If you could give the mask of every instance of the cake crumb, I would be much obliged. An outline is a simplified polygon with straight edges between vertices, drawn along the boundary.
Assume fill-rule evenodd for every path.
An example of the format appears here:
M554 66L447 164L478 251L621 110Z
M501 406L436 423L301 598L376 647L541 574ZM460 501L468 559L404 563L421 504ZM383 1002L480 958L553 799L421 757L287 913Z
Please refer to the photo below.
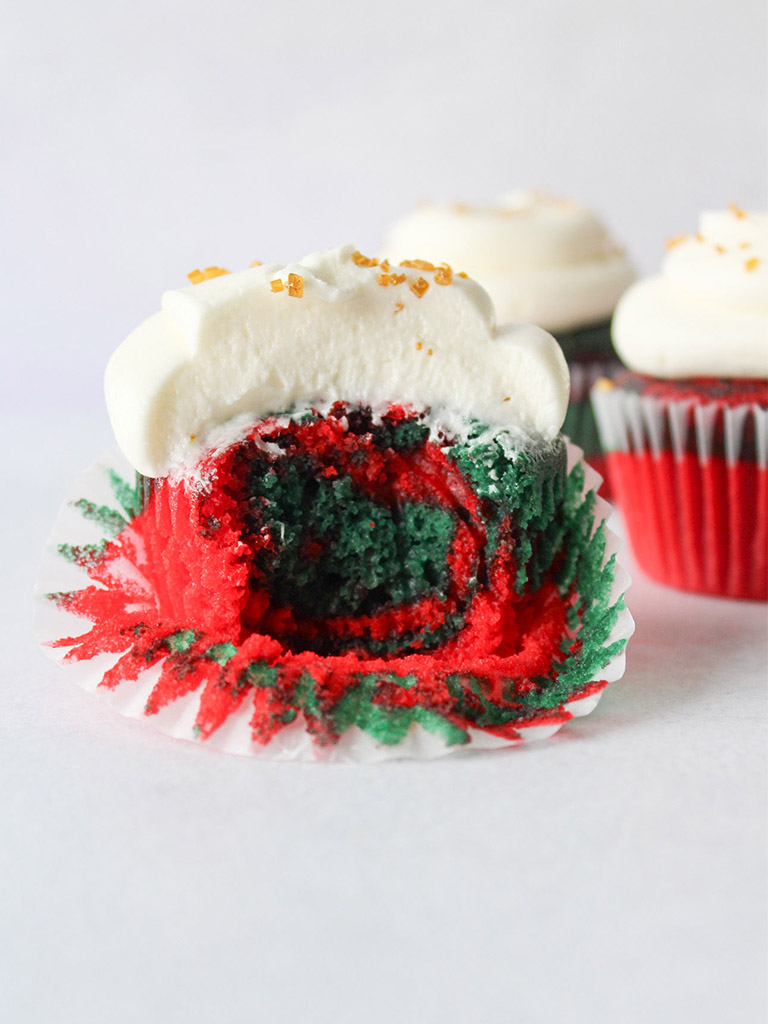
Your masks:
M428 282L423 277L419 277L409 285L411 291L420 299L425 294L429 287Z
M284 290L284 286L282 280L278 278L270 282L271 291L276 293Z
M453 272L450 266L446 263L442 263L435 269L434 280L436 284L446 286L451 284L453 277Z
M228 274L229 270L215 266L211 266L204 270L196 269L186 275L192 284L197 284L210 279Z
M292 297L302 297L303 295L304 281L302 276L294 273L289 273L288 278L288 294Z

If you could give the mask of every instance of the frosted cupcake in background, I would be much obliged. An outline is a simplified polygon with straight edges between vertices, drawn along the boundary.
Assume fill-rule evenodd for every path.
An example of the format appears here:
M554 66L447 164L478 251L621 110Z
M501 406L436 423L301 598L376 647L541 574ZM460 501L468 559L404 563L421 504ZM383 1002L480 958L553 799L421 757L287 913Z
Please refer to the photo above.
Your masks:
M588 461L602 474L605 468L588 393L595 380L617 368L610 335L610 321L617 301L635 277L625 252L615 244L594 212L576 201L556 198L539 191L521 191L506 195L494 206L424 204L392 227L384 249L393 263L418 254L437 263L444 261L457 270L466 271L488 291L494 303L498 322L534 322L555 336L564 351L571 373L571 396L563 432L582 448Z
M733 205L726 211L702 213L697 234L671 239L661 275L634 284L619 303L613 323L613 337L618 354L629 369L596 384L592 395L614 490L625 517L634 553L643 570L659 581L691 591L742 598L768 599L768 213L747 212Z

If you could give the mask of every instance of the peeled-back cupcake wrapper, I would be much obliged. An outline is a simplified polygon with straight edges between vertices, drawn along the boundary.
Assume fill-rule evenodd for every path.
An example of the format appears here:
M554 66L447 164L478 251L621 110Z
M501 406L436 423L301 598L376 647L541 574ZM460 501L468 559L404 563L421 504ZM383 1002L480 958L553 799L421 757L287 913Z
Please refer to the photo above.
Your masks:
M96 462L78 479L61 510L43 556L36 596L38 634L47 651L66 666L69 677L87 690L104 695L120 713L133 718L146 718L159 730L172 736L199 742L218 750L275 760L377 761L397 757L433 758L456 751L492 749L553 735L570 718L585 715L595 707L605 686L623 675L625 662L624 647L633 630L633 621L622 600L630 579L618 562L619 541L603 523L610 506L597 498L592 531L602 530L605 541L602 567L614 567L606 603L617 612L605 644L606 663L580 691L581 695L558 708L534 716L504 734L480 728L468 728L463 739L439 727L425 714L425 724L413 720L398 743L383 743L355 724L330 745L316 742L301 711L266 744L253 740L254 701L260 692L256 684L204 739L199 728L202 699L216 698L216 662L211 661L211 679L205 684L178 694L169 702L154 706L151 698L161 676L166 658L150 664L134 678L124 678L115 685L105 685L105 678L125 652L104 653L85 660L68 659L65 648L51 646L62 638L82 636L90 622L67 611L51 596L80 590L94 583L88 572L89 562L125 528L138 498L130 483L135 475L121 454L114 451ZM120 582L123 597L135 584L135 568L125 561ZM600 485L598 475L585 466L584 494ZM582 456L575 446L568 445L569 471ZM178 638L180 657L186 642L181 631ZM122 571L115 562L111 571Z
M616 387L604 390L598 387L591 393L603 445L608 455L612 484L624 514L633 549L641 566L654 578L684 589L739 598L768 599L768 411L753 404L733 408L644 396Z

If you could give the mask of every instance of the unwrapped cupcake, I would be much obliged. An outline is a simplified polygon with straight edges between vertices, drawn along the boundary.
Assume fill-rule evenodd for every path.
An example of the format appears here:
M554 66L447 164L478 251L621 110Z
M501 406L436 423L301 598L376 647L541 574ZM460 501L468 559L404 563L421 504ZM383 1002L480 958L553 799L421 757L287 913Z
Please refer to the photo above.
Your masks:
M106 400L122 455L109 455L78 480L47 549L40 589L41 629L83 684L110 696L123 713L149 717L167 732L234 752L281 758L371 759L503 746L550 733L593 707L606 684L620 676L632 623L622 597L628 581L604 521L608 506L595 497L589 472L559 433L567 402L568 372L557 343L537 326L496 328L488 295L474 282L443 268L393 268L343 246L288 266L258 266L232 275L214 268L193 275L196 285L164 294L162 308L118 347L106 371Z
M498 321L536 323L557 337L568 362L571 376L571 397L562 432L582 448L589 462L604 475L604 464L588 393L595 380L617 368L610 335L610 320L618 299L635 277L626 253L616 245L595 213L582 204L536 191L511 192L494 206L423 204L391 229L384 248L392 261L410 260L416 253L437 263L442 260L469 273L488 291L493 301Z
M727 211L702 213L697 234L672 238L660 275L635 284L618 303L612 331L618 354L629 369L595 385L593 399L615 493L622 510L636 558L644 571L661 582L700 593L767 600L768 592L768 213L748 212L733 205Z

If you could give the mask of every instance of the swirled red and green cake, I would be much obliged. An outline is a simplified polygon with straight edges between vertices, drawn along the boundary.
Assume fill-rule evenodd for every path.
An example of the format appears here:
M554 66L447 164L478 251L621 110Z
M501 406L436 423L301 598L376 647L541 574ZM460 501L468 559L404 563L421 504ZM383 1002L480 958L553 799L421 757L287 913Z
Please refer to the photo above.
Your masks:
M500 391L493 423L471 414L459 375L464 347L447 348L429 325L427 303L419 328L406 331L423 368L415 389L432 400L419 403L413 386L401 382L402 400L381 400L376 378L387 375L387 351L358 346L357 358L370 363L368 384L363 367L354 390L366 400L300 398L273 412L238 410L205 424L205 411L220 401L213 392L192 410L202 427L189 431L176 406L158 433L156 393L150 398L143 437L129 436L122 443L138 472L135 486L112 470L108 475L115 503L74 502L102 539L85 545L57 541L57 555L91 577L82 587L50 593L57 608L89 621L84 632L54 638L69 662L99 664L99 686L127 702L132 689L145 695L141 713L168 722L173 708L192 707L169 731L233 749L287 756L343 750L348 757L422 753L515 743L527 734L550 731L591 706L606 683L619 674L630 625L622 594L625 583L594 494L585 484L584 468L549 422L560 415L555 377L560 356L537 334L520 337L521 356L510 350L513 371L527 372L534 394L504 366L484 386ZM400 277L346 249L332 254L386 296L387 319L421 309L425 265L399 283L380 283L380 275ZM259 300L281 301L269 268L255 279L270 286ZM283 379L280 395L293 400L302 390ZM349 390L312 383L304 391ZM250 369L242 366L242 392L247 395ZM469 290L470 309L484 300ZM292 331L305 328L301 309ZM490 325L487 344L500 345Z

